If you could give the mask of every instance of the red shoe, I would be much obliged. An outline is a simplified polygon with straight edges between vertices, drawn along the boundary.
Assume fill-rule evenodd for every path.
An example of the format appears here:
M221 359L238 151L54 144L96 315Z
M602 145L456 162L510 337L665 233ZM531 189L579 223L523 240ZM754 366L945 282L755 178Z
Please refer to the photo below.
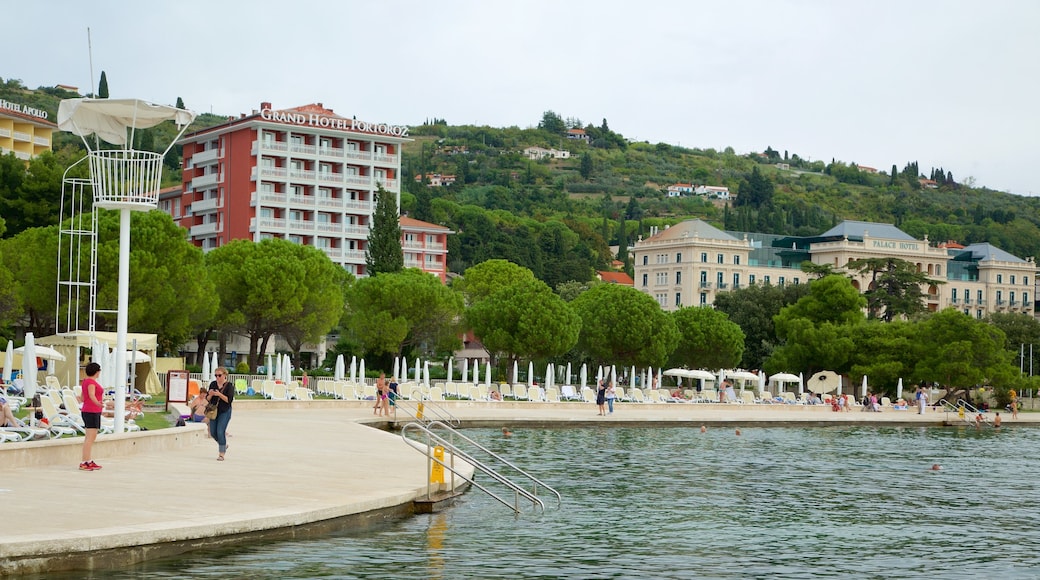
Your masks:
M95 469L91 464L90 462L84 462L79 465L79 469L81 470L92 471Z
M99 470L103 467L97 464L92 460L88 462L91 469L92 470Z

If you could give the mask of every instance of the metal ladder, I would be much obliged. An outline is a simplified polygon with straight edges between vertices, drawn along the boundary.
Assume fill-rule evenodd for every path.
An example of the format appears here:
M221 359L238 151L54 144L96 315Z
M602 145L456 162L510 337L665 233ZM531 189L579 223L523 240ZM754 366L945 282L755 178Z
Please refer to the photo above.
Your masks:
M947 414L947 421L949 424L949 413L955 413L964 423L975 426L975 417L980 414L979 410L962 399L959 399L956 404L951 403L945 400L941 401L944 412ZM982 414L984 423L988 424L992 424L992 420L986 414Z
M407 399L398 396L394 401L394 423L400 420L407 421L416 421L424 424L428 424L434 421L439 421L456 428L461 427L461 421L442 406L437 404L425 396L421 400ZM398 419L398 414L404 415L405 419Z
M539 487L556 496L557 508L562 505L562 496L558 491L509 461L464 435L448 424L435 420L428 423L412 422L405 424L402 430L402 438L416 450L427 455L427 472L432 472L434 464L438 464L451 473L451 492L455 490L455 476L478 488L518 515L522 512L519 500L524 499L544 512L545 504L538 496ZM475 475L479 472L513 492L513 501L510 502L487 487L475 481ZM485 454L500 465L498 470L479 460L456 444L456 440L461 440ZM509 469L516 473L513 477L517 477L535 486L530 492L521 485L501 473L502 469ZM468 477L455 466L456 457L473 466L474 470L474 477ZM435 452L437 447L441 447L449 461L437 458ZM427 500L432 497L434 483L427 483ZM415 432L420 440L409 438L408 432ZM436 432L444 431L446 436Z

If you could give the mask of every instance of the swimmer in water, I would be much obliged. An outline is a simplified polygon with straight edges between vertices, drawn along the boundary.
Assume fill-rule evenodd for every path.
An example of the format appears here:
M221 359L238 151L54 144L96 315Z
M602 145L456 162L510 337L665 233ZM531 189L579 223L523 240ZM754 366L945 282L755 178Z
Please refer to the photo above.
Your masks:
M503 427L502 429L502 433L504 437L511 437L512 434L507 427Z
M706 426L704 425L703 424L700 428L700 432L703 433L705 433L707 430Z
M741 431L739 428L735 430L735 435L737 436L741 436Z
M933 464L930 469L933 471L938 471L942 470L942 466L941 465L936 463L937 464Z

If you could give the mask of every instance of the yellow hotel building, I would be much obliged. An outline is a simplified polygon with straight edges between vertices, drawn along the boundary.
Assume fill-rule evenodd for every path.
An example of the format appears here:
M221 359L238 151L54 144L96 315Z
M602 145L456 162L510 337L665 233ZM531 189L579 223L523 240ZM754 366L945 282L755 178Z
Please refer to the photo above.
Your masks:
M933 245L928 239L918 240L889 224L854 221L846 221L817 236L801 237L722 231L701 220L690 220L659 231L633 245L635 286L653 297L666 310L675 310L684 306L713 304L716 294L754 284L805 284L809 276L799 268L803 261L831 265L841 272L850 261L866 258L896 257L916 265L918 270L937 282L922 289L927 308L931 311L954 307L980 319L993 312L1016 312L1033 315L1037 268L1032 258L1024 260L987 243L974 244L964 247L954 244ZM852 285L862 290L869 288L870 276L855 274Z
M0 156L13 152L17 158L27 161L45 151L51 150L53 132L57 130L56 124L48 120L48 112L0 99Z

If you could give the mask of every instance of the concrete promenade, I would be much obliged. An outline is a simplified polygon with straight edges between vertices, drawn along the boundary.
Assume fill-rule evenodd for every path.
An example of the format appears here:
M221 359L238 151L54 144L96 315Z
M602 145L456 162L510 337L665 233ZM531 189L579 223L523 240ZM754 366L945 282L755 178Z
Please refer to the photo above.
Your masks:
M218 463L216 445L199 425L120 435L99 436L93 457L104 469L93 472L78 471L82 438L0 445L0 500L5 524L0 530L0 574L110 568L205 547L266 538L300 537L343 527L363 527L381 519L414 514L413 502L426 496L427 460L404 442L398 432L385 430L389 423L372 415L370 403L321 400L307 402L236 400L226 461ZM625 426L649 425L700 426L828 425L835 424L940 425L956 416L930 410L922 416L910 411L836 413L823 406L618 403L615 414L600 418L594 405L582 403L448 402L437 405L462 421L464 427ZM1040 423L1040 413L1022 414L1017 422L1003 412L1005 428Z

